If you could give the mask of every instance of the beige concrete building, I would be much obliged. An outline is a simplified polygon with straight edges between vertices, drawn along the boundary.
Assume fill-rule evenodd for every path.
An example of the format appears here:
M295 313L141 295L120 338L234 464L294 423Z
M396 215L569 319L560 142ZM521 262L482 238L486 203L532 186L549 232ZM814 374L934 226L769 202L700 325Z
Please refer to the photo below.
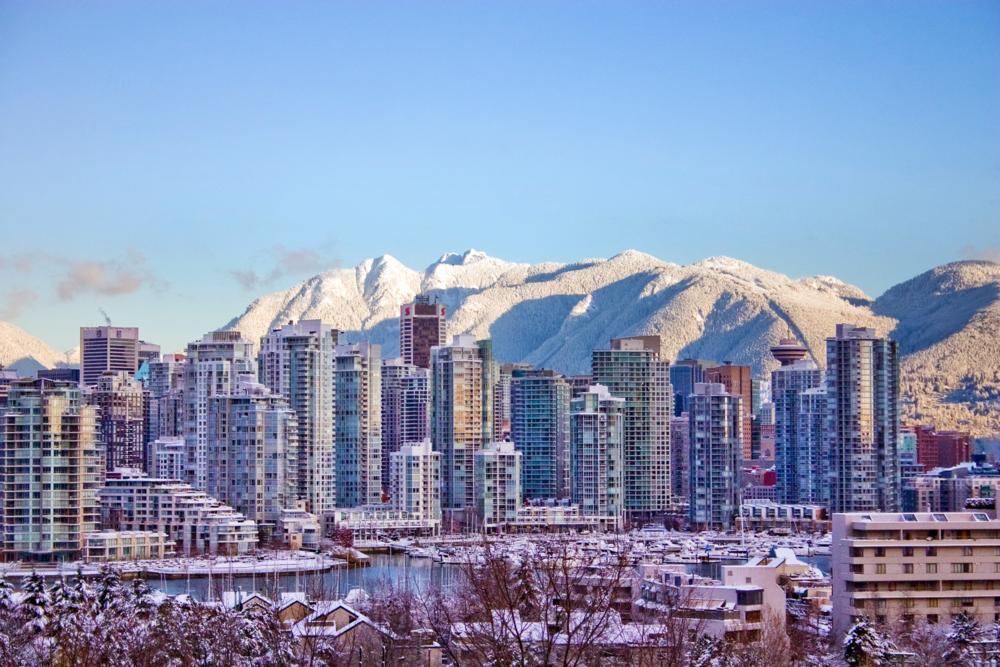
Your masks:
M953 512L949 513L863 513L837 514L833 515L832 566L833 632L841 637L856 619L863 617L886 623L907 622L949 623L953 617L965 613L985 624L1000 621L1000 522L981 512Z

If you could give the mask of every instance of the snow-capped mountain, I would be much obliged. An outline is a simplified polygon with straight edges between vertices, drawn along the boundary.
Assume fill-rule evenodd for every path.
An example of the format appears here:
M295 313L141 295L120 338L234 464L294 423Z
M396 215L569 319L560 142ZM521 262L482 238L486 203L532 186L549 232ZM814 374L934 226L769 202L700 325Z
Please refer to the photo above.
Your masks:
M771 366L767 347L790 332L802 338L816 355L822 355L823 341L838 322L849 321L890 330L896 321L873 313L870 298L860 290L831 277L820 276L796 280L731 258L713 257L685 267L629 250L609 259L592 259L570 264L517 264L471 250L463 254L447 254L421 272L408 269L389 255L365 261L354 268L327 271L285 291L262 296L228 324L255 341L272 327L299 318L319 318L347 332L350 339L363 337L382 344L385 356L398 354L398 307L420 292L428 293L448 306L450 332L493 338L496 356L503 361L523 361L572 373L587 372L592 348L606 345L610 337L641 333L660 333L665 358L691 356L753 364L758 373Z
M43 341L31 335L22 329L10 323L0 322L0 364L23 375L29 375L41 368L50 368L77 360L73 354L62 353L55 350Z
M398 306L424 291L448 306L450 332L493 338L495 354L501 361L522 361L571 373L587 372L592 349L607 345L610 337L644 333L660 334L665 358L694 357L751 364L757 374L775 367L767 348L789 333L804 341L819 363L825 363L825 339L840 321L870 326L899 339L905 355L903 366L904 396L909 417L938 423L938 427L964 427L986 435L1000 430L1000 354L997 330L1000 323L1000 265L987 262L960 262L943 266L894 287L875 301L858 288L829 275L795 279L727 257L712 257L684 267L631 249L608 259L590 259L570 264L521 264L504 261L472 249L462 254L446 254L421 272L409 269L389 255L366 261L354 268L328 271L286 290L261 297L227 324L255 341L270 328L298 318L319 318L345 331L349 339L367 338L382 345L385 357L398 354Z
M775 366L768 347L789 333L805 342L818 362L824 365L825 341L840 321L870 326L899 340L904 354L902 373L905 418L990 436L1000 432L1000 264L974 260L943 265L900 284L874 300L858 288L829 275L795 279L727 257L712 257L684 267L631 249L608 259L588 259L573 263L514 264L471 249L463 254L445 254L421 272L407 267L389 255L367 260L354 267L326 271L285 290L261 296L225 325L256 341L271 328L299 318L319 318L346 332L348 340L367 339L382 345L384 357L398 354L398 307L423 291L447 306L450 332L493 338L495 355L502 361L522 361L571 373L588 372L591 349L606 346L611 337L653 332L661 336L664 359L690 357L750 364L759 375ZM54 366L68 358L13 325L0 323L0 363Z

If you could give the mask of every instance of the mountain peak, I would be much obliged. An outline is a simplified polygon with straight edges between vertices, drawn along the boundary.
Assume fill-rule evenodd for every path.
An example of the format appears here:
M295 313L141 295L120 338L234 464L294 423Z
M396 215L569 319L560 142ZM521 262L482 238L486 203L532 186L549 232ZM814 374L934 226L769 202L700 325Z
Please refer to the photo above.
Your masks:
M450 265L454 266L467 265L489 259L494 259L484 252L471 248L462 253L448 252L441 256L435 263L437 265Z

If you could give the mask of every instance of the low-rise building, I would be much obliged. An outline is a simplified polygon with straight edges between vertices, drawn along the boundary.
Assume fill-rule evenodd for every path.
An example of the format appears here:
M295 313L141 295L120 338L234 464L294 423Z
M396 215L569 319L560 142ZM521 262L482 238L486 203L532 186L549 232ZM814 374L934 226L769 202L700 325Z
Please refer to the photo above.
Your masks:
M856 620L867 616L877 622L907 622L948 623L957 616L966 614L985 624L1000 621L1000 522L983 512L904 513L862 513L834 514L832 546L832 628L835 636L842 636Z
M106 530L86 534L86 561L91 562L104 562L161 559L173 554L174 543L165 532L153 531L123 531Z
M595 530L601 529L601 517L582 514L579 505L549 502L524 505L518 510L515 518L505 524L504 530L508 532L553 532Z
M305 501L298 501L295 507L282 509L276 522L275 536L286 546L293 549L319 550L322 533L322 527L318 517L304 509Z
M825 507L820 505L796 504L781 504L766 500L757 500L749 501L745 500L741 506L739 520L743 528L750 530L761 530L788 529L793 531L816 532L830 531L830 521Z
M118 469L108 473L105 485L99 492L103 527L117 530L165 532L176 544L177 550L184 555L201 554L237 555L246 553L256 547L258 536L256 523L205 493L194 489L191 485L174 480L149 477L141 471L133 469Z
M439 533L441 521L426 517L412 515L408 512L383 506L362 506L349 508L337 508L324 514L324 526L327 534L336 529L350 529L356 539L372 539L384 532L411 535L433 535Z

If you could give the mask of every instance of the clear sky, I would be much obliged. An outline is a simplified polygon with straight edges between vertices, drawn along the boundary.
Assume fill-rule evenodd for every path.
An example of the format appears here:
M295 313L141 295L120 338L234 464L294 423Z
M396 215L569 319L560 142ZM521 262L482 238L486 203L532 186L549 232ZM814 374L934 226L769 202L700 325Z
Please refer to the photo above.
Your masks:
M101 307L119 324L142 326L144 337L174 348L231 318L257 294L288 286L323 266L348 265L385 252L418 269L445 252L475 247L505 259L570 261L635 248L681 264L725 254L792 275L834 274L875 294L939 263L975 256L997 257L1000 244L1000 2L983 2L500 2L57 2L4 0L0 8L0 315L64 350L75 343L79 325L99 323Z

